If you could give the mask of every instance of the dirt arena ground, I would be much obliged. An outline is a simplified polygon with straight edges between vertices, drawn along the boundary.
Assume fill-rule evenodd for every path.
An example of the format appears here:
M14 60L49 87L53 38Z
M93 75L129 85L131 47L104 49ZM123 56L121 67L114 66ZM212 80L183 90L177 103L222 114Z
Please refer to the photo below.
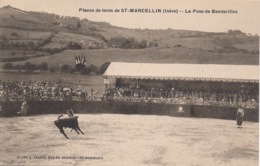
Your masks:
M79 114L79 126L86 135L79 135L69 129L64 130L70 139L66 139L59 131L53 123L57 118L58 115L43 115L23 117L4 118L0 118L0 129L1 133L0 138L0 165L95 165L113 166L118 165L132 166L135 165L146 165L193 166L214 165L218 166L222 165L235 166L249 165L251 166L258 165L258 156L259 150L258 133L259 123L244 122L243 128L237 128L234 121L230 120L187 118L181 118L165 116L129 115L103 114Z

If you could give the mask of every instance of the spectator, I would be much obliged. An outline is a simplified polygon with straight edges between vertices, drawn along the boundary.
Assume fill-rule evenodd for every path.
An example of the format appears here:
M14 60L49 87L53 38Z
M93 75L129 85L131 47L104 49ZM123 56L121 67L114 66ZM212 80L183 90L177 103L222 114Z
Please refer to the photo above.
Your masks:
M243 106L239 106L237 113L237 124L238 128L242 128L242 124L244 115L244 111L242 107Z
M28 110L29 107L26 101L24 101L21 106L21 111L16 113L19 115L24 116L28 115L27 114Z

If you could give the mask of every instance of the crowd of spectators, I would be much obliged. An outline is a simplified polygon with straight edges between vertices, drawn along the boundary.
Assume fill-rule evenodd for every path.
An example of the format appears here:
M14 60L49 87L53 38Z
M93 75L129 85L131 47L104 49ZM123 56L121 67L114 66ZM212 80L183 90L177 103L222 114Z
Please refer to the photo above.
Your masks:
M103 98L105 100L119 101L138 102L158 103L179 104L187 104L206 105L229 106L235 107L239 106L243 106L247 108L258 108L258 96L254 95L255 96L248 95L241 93L226 94L213 92L201 91L187 90L173 89L175 88L164 90L166 89L152 89L149 91L142 89L120 88L107 88ZM44 81L40 82L36 81L26 81L22 82L18 81L0 81L0 101L14 101L33 100L44 101L48 100L59 101L76 101L95 100L99 100L95 97L93 88L88 95L87 91L83 91L78 89L73 89L67 85L63 85L62 82Z
M15 81L0 81L0 101L13 101L34 100L40 100L38 101L47 100L63 101L72 100L89 100L93 98L94 98L93 91L92 89L90 93L89 96L87 92L88 91L84 91L77 89L73 89L68 86L64 85L60 82L44 81L40 82L36 81L29 81L25 82Z
M162 90L164 89L147 91L140 89L134 89L134 90L127 88L116 88L114 89L107 89L105 96L106 100L122 101L139 102L162 103L177 104L187 104L204 105L208 105L227 106L236 107L240 105L247 108L258 108L258 97L254 96L246 95L241 93L237 94L236 93L232 94L227 94L212 92L202 91L180 90L174 89Z

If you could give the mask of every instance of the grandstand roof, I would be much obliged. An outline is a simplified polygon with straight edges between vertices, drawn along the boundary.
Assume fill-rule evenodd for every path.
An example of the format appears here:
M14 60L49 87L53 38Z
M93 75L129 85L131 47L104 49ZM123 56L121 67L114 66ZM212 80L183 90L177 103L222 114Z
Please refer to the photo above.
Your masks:
M132 63L116 62L112 62L104 74L105 77L112 78L121 78L144 79L149 79L172 80L192 80L217 81L238 82L259 82L259 66L245 65L229 65L207 64L169 64L147 63Z

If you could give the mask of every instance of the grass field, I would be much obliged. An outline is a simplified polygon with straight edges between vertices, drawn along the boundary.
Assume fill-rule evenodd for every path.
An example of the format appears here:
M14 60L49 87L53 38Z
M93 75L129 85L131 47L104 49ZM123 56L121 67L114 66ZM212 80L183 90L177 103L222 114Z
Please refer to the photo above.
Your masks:
M66 139L59 131L53 123L57 118L58 115L43 115L23 117L1 118L0 128L1 132L0 153L0 165L86 165L95 165L108 166L123 165L127 166L138 165L147 165L202 166L215 165L242 166L247 165L254 166L258 165L259 142L258 123L244 122L243 128L236 128L235 121L211 119L182 118L163 116L100 114L80 114L78 121L81 129L86 135L79 135L69 129L64 129L70 139ZM58 159L48 160L48 156L53 157L76 157L76 159ZM85 157L102 157L103 159L96 160L86 159L79 159L80 156ZM31 159L19 159L18 156L22 156L31 157Z
M70 42L76 42L80 44L83 48L87 48L87 46L94 42L101 43L102 43L102 41L90 36L81 35L77 34L69 33L59 32L61 33L54 34L54 36L51 41L51 42L41 48L60 48L61 46L61 40L62 42L62 47L66 47L69 43Z
M21 57L25 58L28 57L26 58L34 57L34 59L36 55L44 55L47 53L40 51L32 51L16 50L0 50L0 62L2 63L8 63L6 62L1 62L3 59L12 58L21 58Z
M6 35L5 36L8 38L14 39L16 38L22 41L27 40L41 40L46 38L50 36L51 34L51 32L47 32L37 31L38 32L33 31L29 31L21 30L10 28L1 28L0 26L0 36ZM11 35L12 33L16 33L17 35L17 37L12 37Z
M64 64L68 64L74 67L75 63L75 55L80 55L82 54L86 56L88 66L91 64L98 66L102 65L105 62L132 62L155 63L176 63L215 64L227 64L258 65L258 55L244 55L233 53L222 53L222 54L211 52L204 51L199 49L179 48L150 48L146 49L110 49L88 50L67 50L61 53L55 54L53 55L40 57L26 60L34 64L39 64L42 62L47 62L50 67L60 66L60 63ZM15 62L13 64L23 64L26 62ZM1 62L0 66L4 64Z

